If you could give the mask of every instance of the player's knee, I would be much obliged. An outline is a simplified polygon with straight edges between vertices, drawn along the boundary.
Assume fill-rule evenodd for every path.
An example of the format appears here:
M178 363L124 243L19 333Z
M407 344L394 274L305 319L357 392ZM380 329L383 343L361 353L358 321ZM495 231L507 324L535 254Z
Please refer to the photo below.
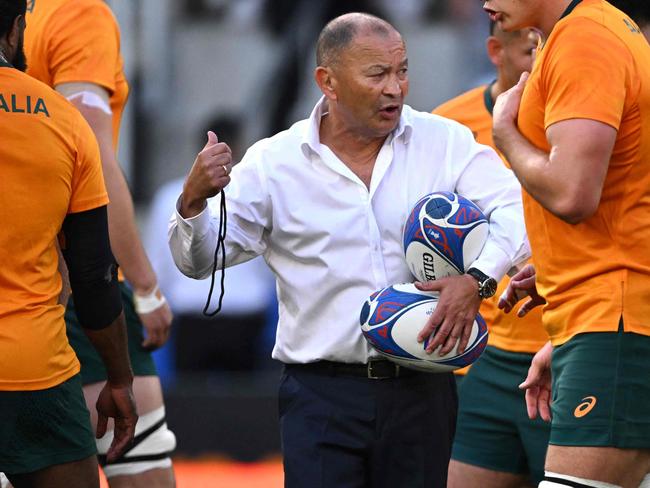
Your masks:
M173 432L167 428L164 405L151 412L141 415L136 426L135 438L132 447L118 460L109 464L105 463L105 456L112 441L113 435L112 431L97 441L100 462L107 478L119 475L136 475L154 469L171 467L171 460L170 456L176 446L176 438Z
M587 479L566 475L546 471L544 479L538 486L538 488L569 488L567 487L576 488L621 488L620 486L600 481Z

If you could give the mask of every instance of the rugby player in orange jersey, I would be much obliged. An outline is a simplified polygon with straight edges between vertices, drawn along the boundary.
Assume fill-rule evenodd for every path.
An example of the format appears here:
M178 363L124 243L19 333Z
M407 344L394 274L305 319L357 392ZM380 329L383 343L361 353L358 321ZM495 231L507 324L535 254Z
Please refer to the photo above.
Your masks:
M543 420L528 420L523 400L524 394L517 387L528 370L534 354L548 341L548 336L542 325L541 310L535 310L522 319L504 313L497 308L498 299L510 280L504 277L495 296L482 302L480 312L488 325L490 333L488 345L481 358L471 367L456 372L459 396L459 411L449 471L448 488L461 488L477 486L484 488L519 488L538 484L544 476L544 463L550 428ZM471 129L478 142L494 147L492 136L492 111L496 97L516 84L522 72L530 70L539 36L529 28L506 34L492 21L486 45L488 56L497 69L497 80L470 90L436 108L433 113L458 121Z
M536 356L524 385L530 417L540 415L552 423L546 462L546 478L540 485L545 488L570 486L638 488L650 486L650 384L650 134L650 46L633 20L604 0L486 0L484 7L506 32L529 26L539 30L546 41L540 46L532 73L498 98L494 113L494 138L524 188L525 217L535 265L524 268L512 281L501 304L509 311L525 289L531 298L524 304L525 310L545 301L542 318L551 340Z
M130 289L121 281L120 287L127 325L130 358L134 373L134 391L140 415L136 431L137 441L122 459L106 464L106 448L110 443L111 429L105 438L98 440L100 462L112 487L173 487L174 478L170 454L175 446L175 435L167 428L161 386L150 351L164 344L169 335L172 316L164 297L159 293L155 274L145 254L138 235L131 196L116 155L121 116L128 97L128 85L123 72L119 27L109 7L101 0L37 0L28 4L25 49L28 62L27 73L59 91L76 106L92 128L99 144L104 176L109 197L108 218L111 246ZM67 336L81 363L81 376L88 406L93 406L105 378L105 372L97 355L82 333L76 312L76 301L73 295L66 312Z
M67 339L63 317L64 309L58 302L62 282L57 270L57 235L61 235L63 255L68 265L71 286L77 298L80 323L104 362L108 377L96 401L98 436L106 432L108 417L114 417L115 434L107 456L111 461L120 457L133 440L137 418L132 389L133 376L128 357L125 325L119 293L115 262L110 249L106 208L108 200L102 174L99 150L92 131L81 115L54 90L24 74L23 34L25 27L26 0L0 0L0 179L2 183L0 194L0 297L0 468L16 487L51 488L99 488L95 441L81 387L78 361Z

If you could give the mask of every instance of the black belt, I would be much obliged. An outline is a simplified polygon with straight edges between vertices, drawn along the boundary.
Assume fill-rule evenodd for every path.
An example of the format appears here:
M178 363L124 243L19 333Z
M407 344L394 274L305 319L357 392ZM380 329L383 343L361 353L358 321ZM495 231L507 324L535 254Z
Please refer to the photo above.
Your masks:
M367 364L355 363L344 363L328 361L320 361L301 364L297 363L285 364L285 367L289 370L306 371L335 376L346 376L363 377L373 379L386 379L415 376L421 373L401 366L393 362L382 359L370 359Z

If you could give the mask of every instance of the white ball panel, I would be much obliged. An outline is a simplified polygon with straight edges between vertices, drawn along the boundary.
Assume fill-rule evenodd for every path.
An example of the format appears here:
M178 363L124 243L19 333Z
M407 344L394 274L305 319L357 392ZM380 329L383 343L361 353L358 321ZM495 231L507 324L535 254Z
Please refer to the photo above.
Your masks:
M420 281L431 281L449 276L457 275L460 273L436 252L427 246L417 241L411 242L406 250L405 256L408 267L415 277Z
M466 271L480 254L484 246L488 236L489 230L489 226L487 222L480 224L476 227L467 235L463 244L463 262Z
M391 329L392 338L398 346L408 353L420 359L427 361L433 361L453 359L457 354L457 345L448 353L442 356L435 351L431 354L426 353L423 343L417 343L417 336L424 326L436 307L437 301L421 302L400 316ZM472 348L478 336L478 324L474 322L468 344L468 349Z

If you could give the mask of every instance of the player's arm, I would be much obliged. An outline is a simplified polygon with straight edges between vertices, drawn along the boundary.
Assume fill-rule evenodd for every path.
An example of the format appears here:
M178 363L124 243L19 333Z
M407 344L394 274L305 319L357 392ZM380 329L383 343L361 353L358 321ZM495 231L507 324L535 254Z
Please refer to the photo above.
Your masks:
M137 310L148 334L142 346L152 348L161 347L169 337L172 316L169 307L157 288L156 276L146 255L137 230L133 201L124 175L116 157L113 145L113 131L108 92L101 86L91 83L62 83L55 88L70 100L82 114L93 130L99 144L104 178L110 201L108 208L108 221L111 246L118 262L126 278L133 288Z
M494 113L494 139L500 150L504 153L525 190L545 208L562 220L576 225L594 214L599 204L603 186L617 134L616 129L604 123L587 119L570 119L551 124L545 132L551 149L549 154L531 144L518 130L515 122L527 76L523 75L518 84L497 98Z
M97 401L98 418L97 437L102 437L106 431L108 417L113 417L115 422L114 439L107 455L110 461L119 457L133 440L137 418L132 389L133 375L129 359L125 324L117 278L117 268L109 243L106 205L98 208L77 213L68 214L62 226L63 241L62 252L67 265L78 318L91 342L101 356L107 371L107 382Z

